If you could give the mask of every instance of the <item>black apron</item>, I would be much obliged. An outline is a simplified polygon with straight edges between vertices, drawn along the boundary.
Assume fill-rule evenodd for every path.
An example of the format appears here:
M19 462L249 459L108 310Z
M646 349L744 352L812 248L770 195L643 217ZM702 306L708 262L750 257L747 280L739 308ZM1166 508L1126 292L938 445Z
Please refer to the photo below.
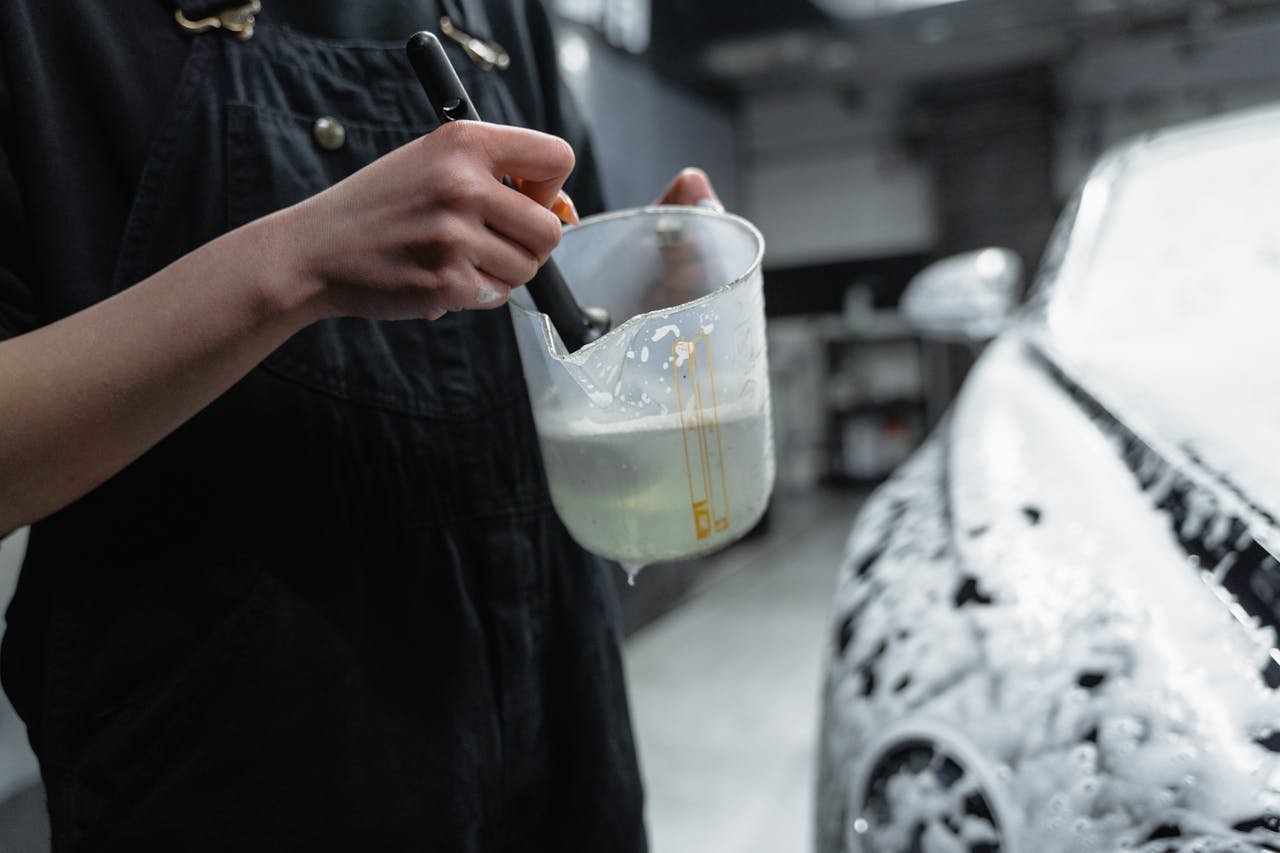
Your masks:
M34 528L5 646L7 659L40 659L39 676L8 679L41 758L57 850L440 850L643 851L641 795L622 677L615 600L603 565L573 544L551 508L508 316L499 310L450 314L435 323L330 319L301 331L220 399L103 487ZM113 280L124 288L226 230L315 193L436 124L403 55L403 45L323 40L271 25L268 9L247 42L213 32L197 35L140 179ZM482 72L451 44L453 60L484 116L516 125L522 118L496 72ZM346 133L342 146L321 145L314 128L322 116L336 120ZM477 36L489 29L478 2L454 13Z

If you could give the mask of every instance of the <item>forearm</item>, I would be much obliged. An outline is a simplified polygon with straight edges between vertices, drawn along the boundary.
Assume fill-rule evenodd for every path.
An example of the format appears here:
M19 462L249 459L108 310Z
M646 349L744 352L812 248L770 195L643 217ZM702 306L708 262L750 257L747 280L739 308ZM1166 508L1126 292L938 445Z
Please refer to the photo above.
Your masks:
M56 511L118 472L231 386L296 331L323 316L346 315L378 319L435 319L448 311L501 306L512 288L529 280L560 239L560 223L548 208L573 166L573 152L563 140L517 128L458 121L407 144L317 195L216 239L127 290L77 314L0 344L0 534ZM497 180L503 174L522 179L524 195Z
M219 238L115 296L60 321L0 343L0 535L38 519L70 503L118 472L230 387L293 333L322 314L315 289L298 274L289 243L275 219L267 218Z

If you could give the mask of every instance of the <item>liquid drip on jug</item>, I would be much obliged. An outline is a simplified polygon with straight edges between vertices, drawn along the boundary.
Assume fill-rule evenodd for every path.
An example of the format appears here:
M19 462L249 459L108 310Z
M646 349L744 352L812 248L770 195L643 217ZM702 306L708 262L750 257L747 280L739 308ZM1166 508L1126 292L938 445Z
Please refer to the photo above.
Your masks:
M620 564L625 572L627 577L627 583L630 588L636 586L636 578L646 564L642 562L628 561L622 561Z

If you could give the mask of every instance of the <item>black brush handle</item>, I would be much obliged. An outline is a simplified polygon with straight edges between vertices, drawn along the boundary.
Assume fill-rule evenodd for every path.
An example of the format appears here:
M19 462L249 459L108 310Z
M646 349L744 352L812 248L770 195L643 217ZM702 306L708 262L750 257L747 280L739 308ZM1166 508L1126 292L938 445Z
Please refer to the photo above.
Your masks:
M406 46L407 56L441 124L457 120L481 121L480 117L442 46L438 38L428 31L419 31L411 37Z
M480 117L437 37L429 31L414 33L406 45L407 56L435 111L441 124L458 120L481 121ZM548 259L526 286L538 310L547 315L558 332L567 349L572 352L608 331L608 321L597 312L587 313L576 301L553 260ZM504 178L504 183L512 187L509 179Z

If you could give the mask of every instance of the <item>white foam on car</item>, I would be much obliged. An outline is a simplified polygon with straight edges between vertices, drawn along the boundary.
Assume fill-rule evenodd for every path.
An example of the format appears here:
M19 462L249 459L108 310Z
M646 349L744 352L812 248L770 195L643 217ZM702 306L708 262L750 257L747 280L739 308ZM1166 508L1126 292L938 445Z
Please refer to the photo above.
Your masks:
M1087 228L1052 295L1048 316L1053 341L1080 377L1120 411L1236 483L1274 517L1280 517L1280 456L1273 448L1280 431L1280 333L1280 222L1275 215L1280 186L1280 112L1273 110L1161 135L1126 155L1116 173L1099 181L1106 204L1099 207L1095 231Z
M1187 838L1161 839L1162 849L1180 849L1197 835L1247 841L1232 824L1280 808L1280 760L1254 741L1280 720L1280 703L1259 677L1272 632L1244 629L1188 563L1169 524L1123 463L1116 447L1021 351L1021 341L1003 341L981 361L952 414L951 496L943 494L945 452L935 440L870 501L850 542L837 597L837 614L857 613L849 648L829 660L818 849L845 849L857 773L865 769L865 750L887 726L917 719L948 732L980 756L1004 817L1002 851L1051 852L1133 848L1162 823L1180 825ZM907 827L923 824L925 851L948 851L963 839L951 827L972 826L973 817L941 799L906 795L913 781L903 778L890 825L870 827L857 843L867 850L907 850L891 841ZM992 603L956 608L953 593L969 574ZM1105 682L1091 690L1077 683L1082 673L1103 674ZM862 577L855 571L877 549L884 553ZM874 689L864 697L867 665L877 672Z

